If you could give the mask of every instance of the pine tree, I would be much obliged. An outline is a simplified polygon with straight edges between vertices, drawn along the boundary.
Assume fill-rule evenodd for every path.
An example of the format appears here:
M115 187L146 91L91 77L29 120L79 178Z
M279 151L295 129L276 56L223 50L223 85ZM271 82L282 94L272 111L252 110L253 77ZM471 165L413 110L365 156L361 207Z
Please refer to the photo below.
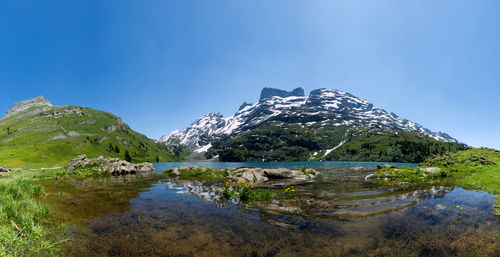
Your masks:
M130 162L132 161L132 158L129 152L127 151L129 150L126 150L124 156L125 161Z

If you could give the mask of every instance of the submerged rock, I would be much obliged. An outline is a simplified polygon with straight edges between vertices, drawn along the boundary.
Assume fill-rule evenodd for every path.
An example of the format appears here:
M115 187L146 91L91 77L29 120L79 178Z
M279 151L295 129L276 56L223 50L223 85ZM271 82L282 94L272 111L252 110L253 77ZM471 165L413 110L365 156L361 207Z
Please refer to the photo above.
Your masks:
M92 167L96 167L104 171L108 171L111 175L126 174L134 174L138 172L149 172L154 170L152 163L146 162L138 164L134 164L117 158L105 158L101 156L97 158L89 159L85 155L81 155L70 161L66 166L66 169L70 171L79 168Z

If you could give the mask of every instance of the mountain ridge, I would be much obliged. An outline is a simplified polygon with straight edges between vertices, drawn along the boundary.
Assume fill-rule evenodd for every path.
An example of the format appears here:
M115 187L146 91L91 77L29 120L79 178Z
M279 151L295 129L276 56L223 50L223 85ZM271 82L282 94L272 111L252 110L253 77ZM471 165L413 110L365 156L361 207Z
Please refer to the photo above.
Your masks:
M310 126L318 123L322 126L334 126L363 127L386 130L414 132L423 134L440 141L458 143L456 139L443 132L434 132L414 122L401 118L392 112L390 113L382 109L376 108L373 104L366 100L336 89L330 89L324 88L313 90L306 97L302 88L297 88L292 91L288 91L271 88L264 88L261 92L261 96L258 102L254 104L249 104L245 102L233 116L225 117L217 112L211 113L202 117L183 130L176 130L167 136L163 136L159 141L169 145L180 144L197 153L202 153L208 151L216 141L224 137L233 137L264 125L272 125L285 127L291 124L299 124L303 126Z

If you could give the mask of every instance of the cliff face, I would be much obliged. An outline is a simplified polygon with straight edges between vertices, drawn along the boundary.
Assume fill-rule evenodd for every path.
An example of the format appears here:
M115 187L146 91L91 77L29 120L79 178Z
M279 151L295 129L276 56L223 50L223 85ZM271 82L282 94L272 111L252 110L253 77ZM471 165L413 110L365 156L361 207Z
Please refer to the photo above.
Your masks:
M14 105L8 110L6 114L3 118L7 118L13 115L18 114L27 110L33 107L37 107L39 108L34 108L30 114L36 114L44 111L50 109L53 105L47 100L42 96L39 96L34 98L22 101Z
M299 87L290 92L288 91L272 88L265 87L261 92L260 98L259 102L260 101L274 97L282 97L299 96L303 96L305 95L303 89Z

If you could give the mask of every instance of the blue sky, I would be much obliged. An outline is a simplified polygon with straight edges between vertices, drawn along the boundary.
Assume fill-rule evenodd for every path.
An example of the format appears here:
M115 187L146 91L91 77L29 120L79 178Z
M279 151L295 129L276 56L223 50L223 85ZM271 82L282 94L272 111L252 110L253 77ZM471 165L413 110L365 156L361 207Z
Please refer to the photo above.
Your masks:
M156 139L172 130L184 128L197 118L209 112L217 111L231 116L243 101L256 102L262 88L267 86L285 89L302 86L307 92L317 88L336 88L369 100L379 107L421 124L434 131L443 131L470 145L500 148L500 1L421 0L417 1L331 1L256 0L248 1L220 0L153 1L102 0L70 1L10 1L0 0L0 80L1 90L0 112L4 112L15 102L42 94L56 105L70 104L105 110L122 117L133 129Z

